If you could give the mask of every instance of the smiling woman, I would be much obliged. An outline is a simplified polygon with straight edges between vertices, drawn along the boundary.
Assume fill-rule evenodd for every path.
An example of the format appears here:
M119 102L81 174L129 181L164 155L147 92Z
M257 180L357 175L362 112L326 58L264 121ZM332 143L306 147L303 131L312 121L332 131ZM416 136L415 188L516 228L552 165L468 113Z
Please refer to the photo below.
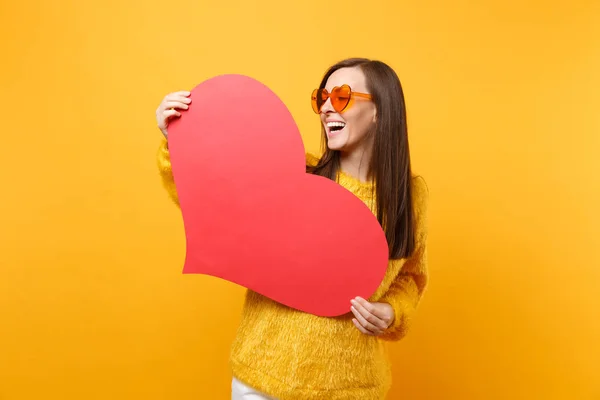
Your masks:
M232 346L231 363L233 370L232 398L298 400L384 399L391 385L391 379L388 358L380 341L398 340L405 336L427 283L426 249L427 233L426 221L427 189L422 178L411 175L403 96L399 79L391 68L382 62L363 59L349 59L332 66L326 73L319 88L314 91L311 100L314 111L320 115L326 151L322 157L307 154L307 172L332 179L361 199L376 215L385 232L390 251L388 268L382 283L370 299L353 298L348 305L348 313L338 318L322 318L286 307L248 289L240 325ZM166 96L156 111L157 122L165 138L160 148L158 163L165 185L174 201L178 203L168 151L168 126L170 119L181 116L178 110L193 107L188 92L176 92Z
M424 174L431 191L428 244L433 281L407 338L390 347L394 382L387 399L499 400L510 399L600 399L599 361L600 357L600 113L600 4L599 0L479 1L348 1L325 13L323 1L187 1L168 4L163 1L105 1L101 9L95 2L34 0L25 2L3 1L0 7L2 42L0 103L4 111L0 235L0 399L35 399L188 400L229 398L232 377L225 358L238 327L244 289L216 279L190 279L180 273L185 246L180 217L161 188L152 157L160 139L152 112L166 93L228 71L253 76L275 90L287 102L315 164L319 161L320 119L311 108L309 97L327 66L350 53L381 57L397 70L405 90L412 166ZM352 376L366 378L343 381L339 371L351 371L370 339L353 325L351 313L328 330L318 323L298 327L304 316L275 314L294 330L293 346L259 343L266 367L250 357L250 367L275 378L263 383L314 390L307 399L329 385L342 388L350 400L382 385L372 363L366 355ZM337 181L369 199L373 181L357 181L342 168ZM244 324L269 341L279 323L263 318L260 324ZM411 300L405 300L392 326L409 318ZM326 360L330 347L349 346L338 360ZM416 269L420 245L403 269L403 276ZM319 357L301 358L312 343L319 343ZM397 284L378 302L397 298ZM296 357L298 368L281 371Z

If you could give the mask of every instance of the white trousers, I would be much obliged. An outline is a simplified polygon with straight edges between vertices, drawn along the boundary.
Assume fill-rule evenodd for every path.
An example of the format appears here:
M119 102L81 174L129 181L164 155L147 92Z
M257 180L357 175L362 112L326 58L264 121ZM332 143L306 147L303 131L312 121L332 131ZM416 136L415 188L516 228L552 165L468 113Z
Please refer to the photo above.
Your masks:
M259 392L243 383L235 378L233 378L232 383L232 391L231 400L278 400L275 398Z

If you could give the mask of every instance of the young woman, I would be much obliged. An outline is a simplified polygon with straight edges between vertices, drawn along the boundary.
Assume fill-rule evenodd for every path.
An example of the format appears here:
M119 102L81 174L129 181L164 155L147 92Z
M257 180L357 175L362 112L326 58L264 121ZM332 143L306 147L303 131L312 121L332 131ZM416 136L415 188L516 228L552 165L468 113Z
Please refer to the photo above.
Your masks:
M403 91L396 73L383 62L364 59L347 59L331 67L312 96L312 108L320 117L325 150L322 157L307 154L307 172L330 178L351 191L370 207L384 229L389 246L389 263L385 278L376 292L370 299L355 298L348 305L348 315L334 318L319 317L294 310L248 290L238 333L232 346L231 365L233 370L232 399L329 400L359 400L384 399L391 385L391 372L383 342L399 340L405 336L427 283L426 248L427 228L426 223L427 189L423 179L412 175L411 169ZM158 125L165 137L159 149L158 166L167 191L177 204L177 197L170 166L167 139L167 127L170 120L180 116L179 110L192 106L188 92L176 92L166 96L156 111Z

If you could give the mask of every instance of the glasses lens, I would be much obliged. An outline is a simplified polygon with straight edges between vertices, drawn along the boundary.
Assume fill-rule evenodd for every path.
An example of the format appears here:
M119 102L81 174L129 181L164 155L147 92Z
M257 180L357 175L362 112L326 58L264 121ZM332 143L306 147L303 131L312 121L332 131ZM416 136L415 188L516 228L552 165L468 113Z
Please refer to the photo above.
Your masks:
M318 89L315 89L312 93L311 99L311 103L313 110L315 113L319 113L320 106L319 105L317 100L318 98Z
M332 95L332 106L338 113L343 111L349 103L351 95L351 91L349 86L344 85L341 87L337 87L333 90Z
M326 89L315 89L312 94L311 103L312 101L312 107L315 113L320 113L322 107L329 97L329 95Z

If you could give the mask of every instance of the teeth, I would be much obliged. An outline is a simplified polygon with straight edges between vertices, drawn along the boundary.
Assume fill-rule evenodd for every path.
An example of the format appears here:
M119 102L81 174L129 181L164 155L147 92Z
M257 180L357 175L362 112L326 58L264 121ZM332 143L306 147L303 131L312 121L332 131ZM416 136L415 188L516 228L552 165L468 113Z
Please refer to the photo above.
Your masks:
M345 123L341 122L328 122L327 125L329 128L334 127L339 127L343 128L345 125Z

